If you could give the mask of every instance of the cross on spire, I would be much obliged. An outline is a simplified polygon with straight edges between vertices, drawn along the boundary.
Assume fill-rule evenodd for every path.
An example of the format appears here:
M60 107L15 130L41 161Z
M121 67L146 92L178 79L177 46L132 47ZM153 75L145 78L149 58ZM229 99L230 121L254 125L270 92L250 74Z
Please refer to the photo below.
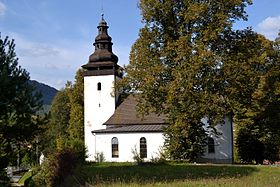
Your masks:
M101 14L103 17L104 13L103 0L101 0Z

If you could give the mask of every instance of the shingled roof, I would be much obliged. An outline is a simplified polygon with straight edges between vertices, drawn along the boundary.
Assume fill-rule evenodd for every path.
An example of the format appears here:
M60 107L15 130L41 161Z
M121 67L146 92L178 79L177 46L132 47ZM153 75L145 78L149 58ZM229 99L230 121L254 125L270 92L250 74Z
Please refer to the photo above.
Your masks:
M94 133L125 133L142 132L163 132L165 126L167 125L160 124L154 125L148 124L150 125L145 125L141 124L143 125L132 125L116 126L105 129L97 130L91 132Z
M154 113L150 113L149 115L143 117L138 113L136 108L137 104L137 99L135 98L141 96L136 94L132 94L127 97L116 109L114 113L114 114L103 124L108 126L115 125L142 125L163 124L167 124L166 119L167 119L165 115L158 115Z

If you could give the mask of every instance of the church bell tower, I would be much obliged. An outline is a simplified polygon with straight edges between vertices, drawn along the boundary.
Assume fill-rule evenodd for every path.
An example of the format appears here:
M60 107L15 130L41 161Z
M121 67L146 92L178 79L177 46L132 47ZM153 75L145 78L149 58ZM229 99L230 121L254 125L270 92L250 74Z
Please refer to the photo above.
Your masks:
M95 146L95 138L91 131L96 130L104 129L107 128L103 124L112 116L115 110L116 106L117 96L114 92L114 84L116 80L121 78L122 76L120 72L121 67L117 64L118 58L112 51L112 38L108 34L108 27L103 15L98 26L98 34L95 39L94 46L94 53L90 55L88 63L82 66L85 71L84 74L84 125L85 145L88 151L88 161L94 161L94 156L96 155Z

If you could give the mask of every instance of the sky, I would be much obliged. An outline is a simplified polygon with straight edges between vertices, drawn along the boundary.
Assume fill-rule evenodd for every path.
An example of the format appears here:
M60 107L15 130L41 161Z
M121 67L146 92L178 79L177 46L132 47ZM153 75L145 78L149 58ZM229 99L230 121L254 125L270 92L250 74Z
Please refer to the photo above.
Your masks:
M142 26L140 11L137 6L138 0L0 0L0 27L1 37L9 36L10 39L15 39L16 47L16 53L19 60L19 65L26 69L30 74L31 79L38 81L59 89L63 88L67 81L74 81L76 71L83 65L87 63L89 55L93 52L93 45L94 39L97 34L97 26L101 18L101 13L105 13L104 17L109 26L109 34L112 38L113 44L113 51L119 58L119 65L129 64L129 58L130 48L137 38L139 30ZM253 0L253 5L246 8L248 16L248 21L240 21L234 24L234 28L239 29L248 27L252 27L254 31L264 35L271 40L275 39L280 28L280 0Z

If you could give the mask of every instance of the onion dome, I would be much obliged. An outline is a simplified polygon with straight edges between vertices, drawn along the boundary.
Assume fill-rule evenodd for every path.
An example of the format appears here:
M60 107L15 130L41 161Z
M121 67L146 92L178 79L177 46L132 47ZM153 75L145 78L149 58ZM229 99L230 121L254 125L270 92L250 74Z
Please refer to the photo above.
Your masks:
M83 65L82 67L87 70L108 70L115 70L119 69L119 68L118 64L117 66L118 58L112 51L112 47L113 43L112 44L112 39L108 34L108 28L107 23L104 19L104 15L102 14L101 20L98 26L97 25L98 30L98 34L95 39L94 45L95 49L94 53L89 56L89 60L87 64ZM104 71L102 72L97 73L99 74L106 74Z

